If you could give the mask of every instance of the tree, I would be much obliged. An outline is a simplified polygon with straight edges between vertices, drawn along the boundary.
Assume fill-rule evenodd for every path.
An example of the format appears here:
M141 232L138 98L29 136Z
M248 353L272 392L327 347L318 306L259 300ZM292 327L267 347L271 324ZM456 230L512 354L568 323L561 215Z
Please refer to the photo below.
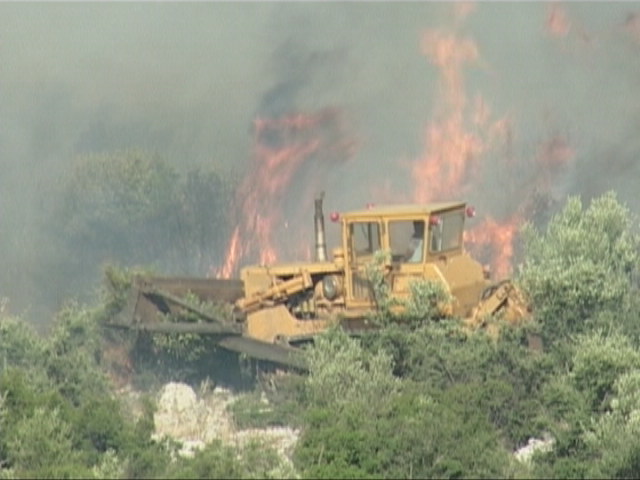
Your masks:
M621 375L617 378L613 387L615 395L611 401L611 411L599 417L584 435L585 442L595 460L590 464L589 478L636 478L640 468L640 448L637 439L640 434L640 369L635 369Z
M23 418L14 426L8 440L8 458L13 468L23 476L35 478L69 478L83 476L87 477L88 469L81 467L79 460L79 452L73 449L72 426L61 417L58 409L48 410L38 406L31 415Z
M105 371L101 367L102 333L97 322L97 311L84 308L74 302L70 302L55 317L51 335L47 344L47 361L45 369L50 380L64 397L73 405L77 407L82 405L86 398L90 398L94 395L108 395L109 387Z
M609 408L608 401L613 392L613 386L619 376L635 369L640 369L640 354L627 337L619 333L612 333L608 334L598 331L582 335L578 337L572 363L570 377L577 389L584 393L586 400L593 411L601 411Z
M15 366L19 366L36 370L43 365L45 354L45 343L31 326L19 318L0 313L0 369L5 370L8 365Z
M178 239L180 249L174 249L179 253L175 261L184 265L183 270L190 272L204 274L208 273L211 267L222 263L225 245L230 232L229 207L233 192L233 183L229 176L213 170L209 171L198 168L186 173L184 180L180 185L179 194L180 216L179 214Z
M632 344L628 337L618 332L604 332L596 330L577 336L569 366L570 370L549 380L542 390L542 400L549 423L550 431L555 439L553 450L536 458L536 472L542 477L571 478L608 478L635 477L631 473L640 463L640 450L634 446L639 424L636 417L640 407L636 390L640 376L640 354Z
M141 266L153 268L167 274L206 275L212 265L220 263L229 229L227 212L233 182L214 169L197 168L181 174L162 156L142 150L120 151L83 155L75 158L70 172L61 183L59 190L50 203L49 217L44 227L48 237L55 240L41 267L42 282L52 284L50 271L56 271L64 280L57 279L56 285L62 284L66 287L61 297L76 296L80 293L87 294L87 285L96 285L105 263L127 266Z
M638 235L632 229L632 219L628 209L617 201L615 194L611 192L593 200L588 208L584 210L580 198L571 197L562 211L552 218L545 232L541 233L529 223L523 230L525 249L525 260L518 273L518 281L531 300L536 317L542 323L545 342L549 344L566 338L572 333L583 332L597 323L598 314L608 311L620 313L629 302L630 293L634 288L633 280L639 265L638 248L640 244Z

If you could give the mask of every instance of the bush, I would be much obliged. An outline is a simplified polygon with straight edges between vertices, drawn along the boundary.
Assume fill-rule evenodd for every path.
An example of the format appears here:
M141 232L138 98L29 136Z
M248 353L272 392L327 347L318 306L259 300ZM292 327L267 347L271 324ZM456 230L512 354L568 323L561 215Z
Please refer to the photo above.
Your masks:
M13 469L21 476L36 478L67 478L85 476L90 472L79 463L79 454L73 447L73 434L72 427L69 423L62 419L57 409L49 410L38 406L32 414L23 418L16 423L8 437L7 446L8 452L7 457Z
M241 479L264 478L295 478L295 473L290 466L283 463L281 459L272 447L259 440L252 440L245 445L236 447L224 444L219 440L214 440L206 445L204 449L197 451L192 458L181 457L167 469L166 478L185 479Z
M593 323L593 319L599 312L606 311L620 312L629 302L629 295L634 287L633 280L639 265L638 249L639 237L632 229L632 220L628 209L619 203L612 192L592 201L585 211L578 197L571 197L562 211L553 217L544 233L540 233L530 223L523 229L526 257L517 279L532 302L536 317L542 322L545 344L549 345L564 340L571 334L586 331Z
M398 326L390 326L367 336L364 343L370 351L387 350L392 352L395 373L403 378L420 384L434 396L452 389L464 390L464 401L477 408L494 427L500 431L506 445L513 448L527 442L528 437L537 435L547 424L540 400L540 394L548 379L558 373L552 355L534 351L528 348L528 329L510 327L504 330L498 343L483 331L469 335L462 332L457 321L442 321L427 324L413 331L409 331Z
M341 328L333 328L316 337L314 346L307 350L305 355L309 371L307 382L308 401L311 405L330 406L337 411L349 405L358 404L366 404L371 409L385 401L397 391L398 381L392 374L391 357L382 350L374 354L363 349L359 341L350 337Z
M402 380L393 376L391 357L370 338L365 343L367 350L340 330L332 330L320 336L309 354L310 373L307 381L308 393L303 434L296 452L297 465L306 476L314 478L428 477L453 478L471 475L490 476L503 474L509 463L496 426L505 427L508 421L503 416L514 419L523 414L512 403L525 393L515 394L508 382L484 384L491 372L480 372L476 357L458 368L454 362L467 351L460 348L450 355L442 353L442 349L467 341L463 334L450 340L442 340L452 331L439 324L429 324L406 334L410 355L424 354L423 360L432 359L439 349L442 354L433 365L437 370L434 378L432 369L420 370L414 361L409 361L406 373L416 375ZM496 350L495 344L488 339L483 341L487 351ZM506 392L504 396L496 394L498 384ZM474 366L470 373L464 366ZM386 327L396 334L395 327ZM399 335L394 338L402 345Z
M35 371L42 367L45 357L45 343L31 326L27 323L18 318L9 316L5 314L0 314L0 369L5 369L9 366L29 368Z
M120 410L121 406L117 400L109 396L93 395L89 393L85 398L76 415L76 434L80 439L84 451L94 451L99 454L111 451L117 454L122 454L126 446L127 426ZM94 463L97 459L98 455L92 455L89 463Z
M451 296L442 284L433 281L417 279L409 284L410 293L408 299L401 299L391 296L390 288L385 273L385 266L391 263L391 254L387 251L375 251L373 261L366 265L365 273L371 287L377 310L370 316L370 320L376 325L382 327L387 327L395 323L400 323L411 328L415 328L427 322L439 320L445 317L447 306L452 300Z
M101 472L121 472L123 477L144 478L162 473L169 460L170 449L165 445L151 441L150 436L153 430L153 405L147 405L146 413L134 426L124 420L120 404L113 396L101 365L101 332L97 326L96 311L81 308L75 304L70 304L59 313L49 338L45 340L30 337L30 330L18 321L4 324L9 335L0 337L0 341L15 339L11 353L7 358L12 362L0 371L0 463L3 467L2 476L49 478L101 478ZM35 358L41 364L26 365L28 358Z
M606 334L598 331L578 337L573 363L573 367L570 377L577 389L584 394L589 406L596 411L608 408L609 398L613 392L613 386L619 376L632 370L640 368L640 354L630 343L628 338L618 333Z
M618 377L613 387L615 397L611 400L611 411L599 417L590 430L585 433L585 443L590 449L595 459L590 466L589 476L607 478L635 478L640 468L640 447L636 441L640 433L640 370L635 369Z
M473 407L463 407L460 401L450 404L451 396L437 401L407 384L403 392L395 396L381 409L372 409L360 404L350 404L337 414L328 406L311 408L306 417L308 423L296 451L297 464L306 478L429 478L502 477L508 464L507 452L502 448L495 431Z
M75 303L70 303L59 312L54 321L51 337L47 345L47 361L46 372L51 381L59 390L61 394L75 406L81 406L85 394L109 396L109 386L106 374L100 367L102 347L102 338L96 312L82 307Z
M167 475L168 478L182 479L230 479L241 478L242 471L241 466L237 459L237 455L233 448L223 445L221 441L212 441L203 450L196 452L193 458L180 458L175 466L171 466L168 470Z
M265 428L275 426L287 426L291 421L295 421L289 411L285 411L282 404L278 404L274 405L269 402L265 393L260 390L256 390L249 393L241 394L228 408L233 416L235 425L239 428L243 429L248 428ZM287 401L288 410L294 409L295 414L299 410L299 406Z
M32 375L30 371L21 368L11 367L4 370L0 375L0 397L2 401L2 414L0 418L0 459L5 459L10 465L14 462L12 448L8 445L12 441L6 432L14 432L18 424L26 418L32 417L37 409L45 411L55 410L59 411L65 407L64 400L47 381L43 375L37 376Z

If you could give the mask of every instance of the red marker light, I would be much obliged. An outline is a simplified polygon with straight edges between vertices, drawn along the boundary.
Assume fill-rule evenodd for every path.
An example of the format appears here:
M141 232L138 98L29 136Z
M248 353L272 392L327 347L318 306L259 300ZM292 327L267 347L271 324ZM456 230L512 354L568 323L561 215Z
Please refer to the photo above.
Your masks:
M429 225L433 226L437 226L441 224L441 218L438 216L434 216L436 215L429 217Z
M470 218L475 217L476 213L476 211L474 207L470 206L468 206L465 211L467 217Z
M338 222L340 219L340 214L337 212L332 212L330 215L330 220L333 222Z
M375 205L375 204L370 202L366 204L366 208L369 210L372 209Z

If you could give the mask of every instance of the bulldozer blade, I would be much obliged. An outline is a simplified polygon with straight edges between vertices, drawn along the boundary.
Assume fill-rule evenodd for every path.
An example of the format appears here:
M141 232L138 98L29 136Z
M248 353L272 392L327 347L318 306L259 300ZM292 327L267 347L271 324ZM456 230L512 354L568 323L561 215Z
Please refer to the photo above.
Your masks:
M180 297L190 293L195 295L204 301L219 301L231 303L244 296L244 290L242 280L230 279L196 278L188 277L150 277L138 276L134 282L136 287L143 291L161 290L175 296Z
M201 335L241 335L242 333L240 326L226 325L219 323L198 323L176 322L158 322L133 324L127 324L120 322L114 322L109 324L110 327L132 330L143 332L177 334L184 334L193 333Z
M141 332L177 334L192 333L203 335L211 335L215 337L214 343L224 349L237 353L244 354L253 359L262 360L305 371L307 369L301 350L287 345L271 344L243 336L237 331L226 329L221 324L197 323L189 323L157 322L155 323L133 325L120 323L109 323L109 328L119 328Z
M245 354L252 358L269 361L275 363L303 370L308 370L301 351L299 349L288 346L276 344L271 344L243 336L226 336L217 343L225 349Z
M245 294L241 280L227 280L200 278L168 277L152 277L140 276L135 278L125 306L113 321L122 326L128 325L135 326L165 322L163 314L174 313L185 310L195 314L205 321L220 324L226 327L235 326L231 323L216 317L183 300L186 295L191 294L196 296L202 301L232 303Z

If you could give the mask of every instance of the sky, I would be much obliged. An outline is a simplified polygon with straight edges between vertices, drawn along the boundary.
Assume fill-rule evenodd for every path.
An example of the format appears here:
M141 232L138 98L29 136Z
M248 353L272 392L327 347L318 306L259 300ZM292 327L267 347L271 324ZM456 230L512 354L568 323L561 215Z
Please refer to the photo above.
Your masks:
M48 241L37 234L37 214L78 155L136 147L159 152L178 168L213 164L243 172L252 168L254 120L297 112L313 113L326 108L338 109L356 148L343 161L331 164L314 188L326 190L326 210L358 208L370 201L406 198L420 189L437 192L439 178L418 179L412 166L434 154L428 131L462 114L463 133L482 139L475 168L457 193L500 221L509 217L523 200L517 196L531 183L545 182L546 192L561 202L568 195L580 195L586 200L612 189L636 214L640 208L639 184L640 66L640 2L480 2L456 6L451 2L260 2L0 2L0 269L21 274L0 283L29 286L30 253ZM425 51L425 35L443 31L474 49L473 59L463 60L449 71ZM563 148L562 166L540 160L553 140ZM458 81L464 104L451 101L449 81ZM293 203L305 185L291 185L286 194ZM485 112L482 125L472 120L478 111Z

